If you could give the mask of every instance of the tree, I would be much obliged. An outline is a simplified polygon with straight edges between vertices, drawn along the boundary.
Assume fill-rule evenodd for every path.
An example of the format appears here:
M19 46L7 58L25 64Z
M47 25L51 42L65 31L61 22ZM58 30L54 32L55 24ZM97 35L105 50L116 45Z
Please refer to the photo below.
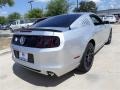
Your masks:
M46 15L49 16L53 16L63 14L68 12L69 6L68 1L66 0L52 0L48 3L47 7L47 11Z
M0 6L1 8L7 4L7 5L12 6L14 5L14 0L0 0Z
M25 17L28 18L41 18L43 15L43 11L42 10L38 8L35 8L33 9L29 11L27 11L29 12L25 14Z
M8 21L11 21L16 19L20 19L21 17L21 15L19 13L15 12L9 15L8 16Z
M0 24L2 24L2 25L6 23L7 21L7 20L4 16L0 16Z
M94 14L97 10L97 7L95 2L91 1L81 1L80 3L80 7L79 8L75 8L74 11L75 12L94 12Z

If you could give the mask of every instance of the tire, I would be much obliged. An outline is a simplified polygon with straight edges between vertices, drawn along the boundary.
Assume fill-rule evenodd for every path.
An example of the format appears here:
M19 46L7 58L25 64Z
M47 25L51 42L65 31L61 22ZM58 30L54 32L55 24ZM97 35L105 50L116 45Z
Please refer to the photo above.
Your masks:
M111 43L112 37L112 30L111 30L109 35L108 40L105 44L107 45Z
M89 43L88 44L84 53L80 64L78 68L76 69L80 72L83 73L83 74L88 72L91 68L93 63L94 57L94 51L95 47L91 42Z
M23 29L26 27L21 27Z

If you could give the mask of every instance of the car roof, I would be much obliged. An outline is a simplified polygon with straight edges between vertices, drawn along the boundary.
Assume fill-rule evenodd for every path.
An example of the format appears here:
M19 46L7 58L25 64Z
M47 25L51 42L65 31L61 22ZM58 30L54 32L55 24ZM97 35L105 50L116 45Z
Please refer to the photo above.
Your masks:
M81 15L79 16L85 15L89 15L93 14L96 15L96 14L89 12L80 12L78 13L70 13L64 14L53 16L52 17L60 16L65 15Z
M115 16L113 15L105 15L108 16Z
M86 15L94 14L96 13L88 12L77 12L79 13L75 12L77 13L68 13L71 14L75 14Z
M92 14L97 15L95 13L89 12L81 12L77 13L73 13L61 14L64 15L81 15L79 16L86 15L91 15ZM58 15L56 16L60 16L62 15Z

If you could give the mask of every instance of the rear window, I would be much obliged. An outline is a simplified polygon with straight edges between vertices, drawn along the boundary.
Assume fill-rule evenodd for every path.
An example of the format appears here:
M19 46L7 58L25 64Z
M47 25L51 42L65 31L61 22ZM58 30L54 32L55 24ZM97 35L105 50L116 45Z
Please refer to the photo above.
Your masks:
M107 17L104 19L110 18L108 19L113 19L115 17L111 16L106 16Z
M105 16L108 17L114 17L112 16Z
M36 23L33 27L69 27L75 20L81 16L80 14L67 14L69 15L65 14L67 15L60 15L52 17L49 18L40 22Z

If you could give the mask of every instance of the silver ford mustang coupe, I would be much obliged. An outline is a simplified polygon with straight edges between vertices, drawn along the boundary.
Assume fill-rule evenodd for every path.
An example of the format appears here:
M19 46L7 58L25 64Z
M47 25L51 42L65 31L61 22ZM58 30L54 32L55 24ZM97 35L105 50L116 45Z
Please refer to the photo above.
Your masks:
M30 70L43 74L53 76L58 76L58 77L67 73L77 68L78 71L85 73L89 71L93 63L94 56L97 51L105 44L109 44L111 43L112 33L112 29L108 22L104 22L96 15L92 13L76 13L72 14L65 14L51 17L42 21L37 23L31 27L22 29L14 33L12 40L11 46L12 50L12 57L15 62L21 65Z

